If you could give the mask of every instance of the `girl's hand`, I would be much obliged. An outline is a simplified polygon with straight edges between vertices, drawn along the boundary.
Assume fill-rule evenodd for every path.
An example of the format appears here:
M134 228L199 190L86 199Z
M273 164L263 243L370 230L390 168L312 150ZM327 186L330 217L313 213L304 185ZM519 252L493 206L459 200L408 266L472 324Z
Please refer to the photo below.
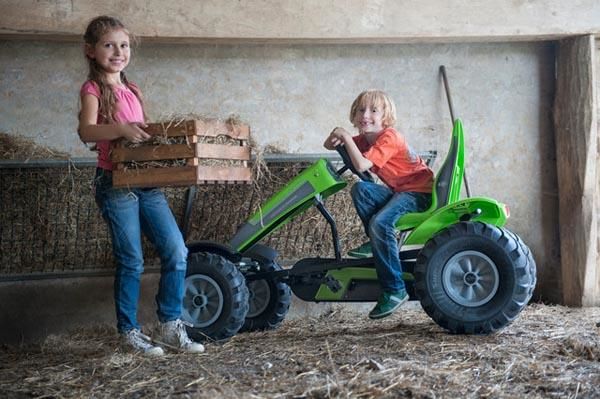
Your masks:
M142 123L130 123L128 124L123 124L119 125L120 129L120 135L128 141L132 143L140 143L149 139L152 136L145 131L141 128L148 126Z

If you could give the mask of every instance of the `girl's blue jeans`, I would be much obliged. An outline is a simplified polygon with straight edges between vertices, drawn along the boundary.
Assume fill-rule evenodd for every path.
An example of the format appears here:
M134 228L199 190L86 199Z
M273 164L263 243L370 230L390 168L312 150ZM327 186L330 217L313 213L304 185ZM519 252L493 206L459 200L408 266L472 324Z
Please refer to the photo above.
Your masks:
M431 205L431 194L412 192L400 192L396 193L386 186L369 182L360 181L352 186L351 195L358 214L365 228L365 232L370 239L378 277L380 283L384 291L395 292L405 289L405 285L402 276L402 268L400 258L395 226L400 217L407 213L424 211Z
M112 240L113 252L117 265L114 284L114 294L118 331L123 333L135 328L140 329L137 319L137 311L140 287L140 280L144 267L141 232L143 232L156 249L161 261L161 275L156 299L158 320L162 323L180 318L184 289L184 282L187 264L187 249L180 231L163 193L157 189L118 189L112 187L112 172L99 168L96 172L95 185L95 198L103 217L108 224Z

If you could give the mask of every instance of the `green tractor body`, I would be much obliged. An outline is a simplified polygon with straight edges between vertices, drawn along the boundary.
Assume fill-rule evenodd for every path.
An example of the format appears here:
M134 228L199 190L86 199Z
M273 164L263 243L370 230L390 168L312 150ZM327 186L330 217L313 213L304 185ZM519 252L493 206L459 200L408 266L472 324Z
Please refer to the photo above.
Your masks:
M270 198L238 231L230 241L229 245L238 252L242 253L251 247L264 237L285 224L296 216L314 205L314 201L318 198L324 199L346 187L348 183L338 175L330 162L325 159L321 159L310 166L293 179L277 193Z

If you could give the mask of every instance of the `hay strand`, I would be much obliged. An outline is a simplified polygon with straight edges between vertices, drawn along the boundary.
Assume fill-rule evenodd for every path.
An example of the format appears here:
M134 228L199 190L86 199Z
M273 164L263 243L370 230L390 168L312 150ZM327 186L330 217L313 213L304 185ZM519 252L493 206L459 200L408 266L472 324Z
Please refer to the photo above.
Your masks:
M337 305L332 312L319 316L285 321L279 329L274 331L239 334L224 344L208 343L206 353L199 355L169 353L163 358L154 360L120 350L114 330L100 326L52 337L40 346L6 348L0 352L0 391L9 397L87 397L112 398L120 396L146 397L251 398L440 398L525 398L570 397L587 398L600 397L600 330L595 324L600 318L600 308L574 309L536 304L528 306L515 322L499 333L487 336L450 335L438 326L414 303L410 303L391 317L377 322L368 320L365 314Z

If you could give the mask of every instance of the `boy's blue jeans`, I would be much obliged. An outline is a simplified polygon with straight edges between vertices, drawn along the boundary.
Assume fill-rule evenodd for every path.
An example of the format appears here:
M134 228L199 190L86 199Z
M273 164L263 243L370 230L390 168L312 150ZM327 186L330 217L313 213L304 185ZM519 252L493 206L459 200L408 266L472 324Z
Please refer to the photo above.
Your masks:
M425 211L431 204L431 194L412 192L403 192L395 193L385 185L361 181L352 186L351 195L358 214L363 223L367 235L370 239L378 277L380 283L384 291L395 292L405 289L405 285L402 276L402 270L396 234L395 224L405 213Z
M143 232L156 248L161 260L161 275L156 299L158 320L162 323L180 318L184 289L184 282L187 263L187 249L180 231L163 193L157 189L117 189L112 187L112 172L97 168L95 183L95 198L103 217L107 221L112 240L113 252L117 265L114 284L114 294L118 331L123 333L135 328L140 329L137 319L137 311L140 287L140 281L144 262L141 233Z

